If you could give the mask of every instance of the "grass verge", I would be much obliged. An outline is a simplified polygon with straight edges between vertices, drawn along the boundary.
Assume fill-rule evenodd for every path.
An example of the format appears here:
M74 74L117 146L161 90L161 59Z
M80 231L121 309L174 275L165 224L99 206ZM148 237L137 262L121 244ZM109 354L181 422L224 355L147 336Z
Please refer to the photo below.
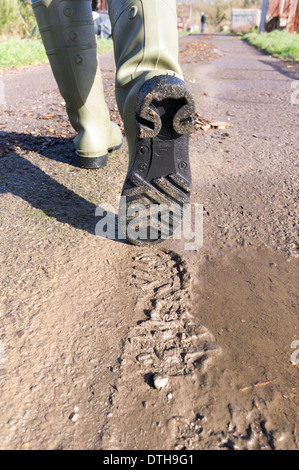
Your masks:
M0 68L16 68L26 66L42 64L48 61L42 41L39 39L23 39L13 38L0 42ZM110 51L113 49L113 44L112 39L98 39L98 54L100 55Z
M31 65L41 64L47 62L47 57L43 45L41 41L36 39L8 39L0 43L0 68L15 67L19 67Z
M281 58L286 58L295 60L299 60L299 35L295 34L288 33L284 31L275 30L269 33L263 33L259 34L256 32L251 32L246 34L242 34L241 38L248 42L250 44L276 57Z

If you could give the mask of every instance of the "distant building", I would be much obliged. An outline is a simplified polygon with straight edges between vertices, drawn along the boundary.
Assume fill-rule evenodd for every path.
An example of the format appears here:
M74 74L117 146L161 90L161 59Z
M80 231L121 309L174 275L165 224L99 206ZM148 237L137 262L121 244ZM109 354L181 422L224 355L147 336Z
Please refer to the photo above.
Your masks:
M260 22L261 11L257 9L239 9L233 8L231 15L231 31L237 31L248 30L251 28L258 27Z
M299 33L299 0L269 0L267 15L266 19L265 30L269 32L275 29L285 29L291 33Z

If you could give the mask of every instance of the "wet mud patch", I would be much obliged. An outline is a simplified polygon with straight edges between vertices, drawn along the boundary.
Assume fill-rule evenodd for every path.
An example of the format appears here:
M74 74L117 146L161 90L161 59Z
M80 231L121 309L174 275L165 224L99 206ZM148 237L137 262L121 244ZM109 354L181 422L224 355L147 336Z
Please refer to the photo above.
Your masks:
M200 412L205 418L202 434L196 445L205 448L280 449L295 449L298 445L298 435L296 426L298 405L298 365L295 358L294 341L299 340L298 321L298 296L297 283L299 271L297 258L288 258L283 254L266 248L254 249L239 248L215 253L203 254L200 262L197 281L195 281L193 311L199 323L203 323L214 334L222 352L221 358L209 376L206 391L211 391L211 395L202 395L198 403L204 406ZM205 441L205 432L211 436Z

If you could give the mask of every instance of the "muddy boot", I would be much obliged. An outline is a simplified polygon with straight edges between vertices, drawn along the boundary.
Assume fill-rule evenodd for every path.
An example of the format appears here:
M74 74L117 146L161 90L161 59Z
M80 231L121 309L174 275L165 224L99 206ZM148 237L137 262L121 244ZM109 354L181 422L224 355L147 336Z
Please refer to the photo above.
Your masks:
M189 135L193 129L194 102L191 94L183 80L182 72L178 63L178 46L176 0L108 0L116 65L116 99L124 124L129 147L129 164L128 171L122 190L121 211L122 217L126 208L126 221L121 220L122 232L131 243L140 245L156 243L170 236L181 221L183 206L189 203L191 184L191 174L188 153ZM150 217L158 208L159 204L159 215Z
M74 144L77 152L79 166L87 168L100 168L106 165L108 157L108 152L120 147L122 140L122 135L118 126L110 121L109 111L105 102L101 77L97 57L97 48L92 15L91 4L90 0L39 0L33 2L33 9L52 70L61 94L66 103L66 109L71 123L77 134L74 140Z

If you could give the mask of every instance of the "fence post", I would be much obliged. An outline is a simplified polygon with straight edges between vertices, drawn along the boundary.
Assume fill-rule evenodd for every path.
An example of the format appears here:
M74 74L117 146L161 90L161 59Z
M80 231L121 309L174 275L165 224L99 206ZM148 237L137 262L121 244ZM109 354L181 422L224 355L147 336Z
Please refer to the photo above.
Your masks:
M264 30L266 18L267 12L268 10L269 0L263 0L262 8L261 19L258 33L260 33Z

